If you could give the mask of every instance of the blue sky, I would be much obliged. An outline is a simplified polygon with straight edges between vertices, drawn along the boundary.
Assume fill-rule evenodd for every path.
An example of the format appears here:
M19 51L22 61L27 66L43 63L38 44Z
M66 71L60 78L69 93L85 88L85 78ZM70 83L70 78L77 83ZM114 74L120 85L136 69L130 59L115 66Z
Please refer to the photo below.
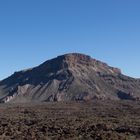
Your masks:
M140 77L140 67L139 63L140 59L140 54L139 56L140 48L140 0L69 0L1 0L0 3L0 69L0 80L10 75L14 72L23 69L35 66L47 60L56 56L64 53L75 52L84 53L90 55L95 58L106 62L110 65L121 68L124 74L135 77Z

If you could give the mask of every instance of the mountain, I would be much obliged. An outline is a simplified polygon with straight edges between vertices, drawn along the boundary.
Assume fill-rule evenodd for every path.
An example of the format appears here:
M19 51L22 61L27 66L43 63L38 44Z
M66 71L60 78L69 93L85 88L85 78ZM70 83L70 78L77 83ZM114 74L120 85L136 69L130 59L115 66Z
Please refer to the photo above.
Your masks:
M105 63L101 62L86 55L75 53L71 53L73 54L68 54L60 56L51 60L49 60L42 64L34 68L16 72L12 75L4 80L0 81L0 103L11 102L16 102L47 101L67 101L78 100L85 101L97 99L104 100L108 99L111 100L140 100L140 79L136 79L126 76L122 74L120 69L109 66Z

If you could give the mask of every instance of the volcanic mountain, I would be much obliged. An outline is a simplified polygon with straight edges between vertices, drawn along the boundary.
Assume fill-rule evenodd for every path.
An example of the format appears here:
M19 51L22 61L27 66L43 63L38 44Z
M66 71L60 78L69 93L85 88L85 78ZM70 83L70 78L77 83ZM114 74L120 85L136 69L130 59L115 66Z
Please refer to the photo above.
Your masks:
M71 53L73 54L68 54L60 56L51 60L49 60L42 64L34 68L16 72L12 75L6 79L0 81L0 103L11 102L28 102L35 101L39 102L46 101L87 101L96 99L105 100L140 100L140 80L129 77L122 74L120 69L108 66L106 63L101 62L86 55L75 53Z

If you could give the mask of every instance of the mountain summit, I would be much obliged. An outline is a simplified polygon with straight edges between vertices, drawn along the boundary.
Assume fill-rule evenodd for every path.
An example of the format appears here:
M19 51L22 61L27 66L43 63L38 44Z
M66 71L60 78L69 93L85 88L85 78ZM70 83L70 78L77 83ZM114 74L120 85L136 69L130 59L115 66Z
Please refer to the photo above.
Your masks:
M108 99L111 100L140 100L140 80L129 77L122 74L120 69L109 66L107 64L92 58L89 56L82 54L74 53L70 53L72 54L68 54L60 56L51 60L49 60L38 66L34 68L16 72L11 76L5 79L0 82L0 102L20 102L43 101L69 101L78 100L85 101L97 99L104 100Z

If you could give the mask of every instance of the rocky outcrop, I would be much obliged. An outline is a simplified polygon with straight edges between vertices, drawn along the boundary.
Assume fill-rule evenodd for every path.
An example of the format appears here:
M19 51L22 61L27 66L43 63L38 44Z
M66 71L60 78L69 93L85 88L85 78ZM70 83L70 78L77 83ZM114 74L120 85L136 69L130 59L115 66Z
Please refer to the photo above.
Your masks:
M0 81L0 102L19 102L42 101L62 101L81 100L87 101L96 99L105 100L107 99L112 100L139 100L140 96L139 92L140 90L140 80L129 77L122 74L120 69L109 66L107 64L92 58L86 55L75 53L70 54L66 54L45 62L37 67L17 72L16 72L11 76L4 80Z

